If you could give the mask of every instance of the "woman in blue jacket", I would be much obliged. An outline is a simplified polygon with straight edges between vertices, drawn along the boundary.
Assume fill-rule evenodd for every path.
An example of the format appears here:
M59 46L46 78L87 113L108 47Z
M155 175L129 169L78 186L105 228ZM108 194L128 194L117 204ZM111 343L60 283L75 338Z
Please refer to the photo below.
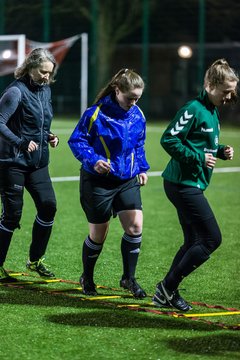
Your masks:
M69 140L69 145L74 155L82 164L80 176L80 200L89 224L89 234L84 242L82 252L83 272L79 280L84 294L89 295L97 294L94 282L94 268L101 251L108 232L111 215L118 215L124 231L121 244L121 248L123 264L123 274L119 285L128 290L137 298L144 298L146 294L134 277L142 238L142 229L143 219L140 187L147 183L147 172L149 166L146 160L144 147L146 126L145 116L136 104L141 96L144 89L144 83L141 77L133 71L128 69L122 69L113 77L106 87L101 90L92 106L85 111Z

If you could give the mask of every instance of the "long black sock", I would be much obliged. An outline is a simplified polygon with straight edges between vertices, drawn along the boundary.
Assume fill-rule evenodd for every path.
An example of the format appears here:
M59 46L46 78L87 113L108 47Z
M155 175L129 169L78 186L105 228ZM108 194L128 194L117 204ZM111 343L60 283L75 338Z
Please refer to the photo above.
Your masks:
M30 259L31 262L38 261L45 253L51 233L52 229L53 221L48 221L48 222L41 220L37 215L33 225L32 232L32 241L30 247L29 255Z
M180 247L175 256L173 260L170 268L169 271L170 272L178 265L185 254L187 252L188 248L184 248L186 247L184 245Z
M176 290L183 278L187 276L197 268L209 259L210 253L204 245L200 244L196 244L191 247L185 254L182 258L178 265L168 273L164 279L164 283L167 289L171 291Z
M4 264L7 254L11 241L13 235L13 231L11 231L7 229L0 223L0 266L4 266L2 265Z
M91 240L89 236L88 236L83 243L82 252L83 272L86 277L87 278L91 281L93 281L93 277L95 265L104 245L102 244L98 244Z
M123 278L134 278L140 250L142 237L142 234L136 235L129 235L125 233L123 234L121 245L121 249L123 264Z

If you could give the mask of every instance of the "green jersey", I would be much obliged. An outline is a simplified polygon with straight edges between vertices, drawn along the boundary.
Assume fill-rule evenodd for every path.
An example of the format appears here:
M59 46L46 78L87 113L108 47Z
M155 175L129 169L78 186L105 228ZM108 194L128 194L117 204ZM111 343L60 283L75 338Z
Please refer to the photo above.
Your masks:
M207 93L204 89L198 97L185 104L178 112L163 134L161 140L161 144L166 151L171 157L171 159L168 164L162 175L167 180L174 183L197 187L204 191L209 184L213 170L206 167L205 160L205 153L212 153L213 156L226 160L224 153L224 145L219 145L219 133L220 129L219 120L219 116L217 108L209 101Z

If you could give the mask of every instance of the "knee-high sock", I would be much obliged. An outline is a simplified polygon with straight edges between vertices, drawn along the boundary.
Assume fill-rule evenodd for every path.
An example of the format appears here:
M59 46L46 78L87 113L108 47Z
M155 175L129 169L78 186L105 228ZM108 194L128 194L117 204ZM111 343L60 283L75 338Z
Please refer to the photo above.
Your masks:
M187 276L206 261L210 258L210 253L206 247L202 244L196 244L189 248L188 250L182 258L180 262L173 268L168 273L164 279L164 283L167 289L172 291L177 289L179 285L183 278Z
M121 245L121 249L123 264L123 278L134 278L140 250L142 238L142 234L136 235L129 235L125 233L123 234Z
M48 221L48 222L41 220L37 215L33 225L32 232L32 241L30 246L29 257L31 262L37 261L44 255L46 250L51 233L53 224L53 221Z
M0 266L4 266L3 265L5 261L10 244L12 236L13 236L13 231L10 230L6 228L0 223Z
M89 236L88 236L83 243L82 252L83 272L86 277L87 278L91 281L93 281L93 277L95 265L104 245L102 244L98 244L91 240Z

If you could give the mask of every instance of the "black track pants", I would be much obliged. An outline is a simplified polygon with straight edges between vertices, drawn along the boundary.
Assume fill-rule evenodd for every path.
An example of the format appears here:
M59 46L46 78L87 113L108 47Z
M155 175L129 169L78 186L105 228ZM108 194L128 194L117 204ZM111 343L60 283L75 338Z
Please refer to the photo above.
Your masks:
M181 186L164 180L164 188L167 196L176 208L181 226L183 231L184 238L184 242L175 256L169 271L165 278L165 286L171 290L175 290L183 278L187 276L208 259L210 255L221 243L221 233L214 215L202 190L193 187Z
M34 222L32 233L32 241L30 249L30 260L33 261L37 260L44 254L50 236L56 210L56 200L54 192L48 170L48 166L40 169L28 170L17 168L0 169L0 188L2 207L2 213L0 223L0 266L5 260L13 232L16 228L20 228L20 221L22 214L24 187L29 192L35 204L37 211L37 215ZM8 244L8 246L4 245L5 240Z

